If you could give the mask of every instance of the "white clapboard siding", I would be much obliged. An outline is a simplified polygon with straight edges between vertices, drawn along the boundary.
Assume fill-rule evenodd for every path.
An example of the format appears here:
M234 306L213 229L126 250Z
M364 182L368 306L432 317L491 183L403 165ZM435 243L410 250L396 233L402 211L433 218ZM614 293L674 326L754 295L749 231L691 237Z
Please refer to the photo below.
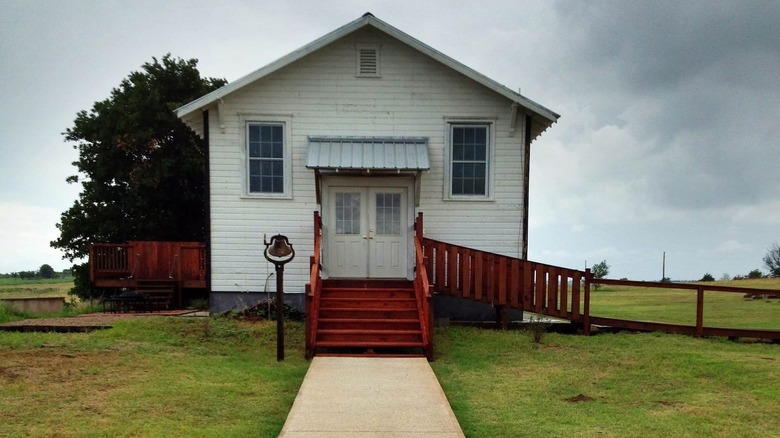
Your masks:
M428 137L431 169L423 173L420 211L424 212L426 236L433 238L517 257L521 244L523 181L522 163L523 115L518 115L516 131L510 134L511 101L390 37L366 28L345 37L223 98L220 115L216 106L210 107L210 158L212 281L213 291L274 291L273 268L263 257L263 234L285 233L294 245L297 257L285 269L285 291L301 294L308 279L309 258L313 249L312 215L316 209L314 172L305 167L309 135L386 136ZM443 200L444 153L447 118L491 119L494 123L495 148L493 200L474 202ZM244 122L254 117L288 120L292 145L292 199L262 199L245 196L246 160ZM380 44L381 78L356 78L356 44Z

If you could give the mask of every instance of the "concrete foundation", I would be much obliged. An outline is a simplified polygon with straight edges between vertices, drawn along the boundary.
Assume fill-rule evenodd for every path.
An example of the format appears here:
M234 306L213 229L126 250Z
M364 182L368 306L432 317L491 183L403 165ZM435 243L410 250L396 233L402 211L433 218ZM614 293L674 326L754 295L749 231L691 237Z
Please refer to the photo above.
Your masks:
M496 321L496 309L491 304L473 301L445 295L435 294L434 299L434 318L452 321L479 322ZM276 294L263 292L212 292L210 299L210 314L216 314L232 310L241 310L252 306L262 301L274 298ZM285 304L303 311L305 306L305 295L301 293L291 293L285 292ZM522 321L523 315L521 311L513 309L508 309L509 321Z
M52 313L64 311L65 297L35 297L33 298L4 298L0 300L19 310L30 313Z

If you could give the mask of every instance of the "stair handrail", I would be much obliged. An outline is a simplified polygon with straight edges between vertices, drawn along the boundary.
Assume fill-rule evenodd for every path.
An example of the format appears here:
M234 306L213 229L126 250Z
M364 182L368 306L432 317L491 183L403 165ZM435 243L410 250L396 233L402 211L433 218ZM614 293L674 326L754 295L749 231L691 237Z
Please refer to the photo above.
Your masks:
M307 359L313 358L314 348L314 343L316 338L318 317L320 304L320 299L322 287L321 270L322 221L318 211L314 211L314 249L313 254L310 259L310 277L306 292L306 350L305 354Z
M432 297L431 292L422 244L423 228L423 213L419 212L415 224L414 244L415 248L415 269L414 288L416 299L418 303L418 314L420 322L423 347L426 356L429 361L433 359L433 316L431 304Z

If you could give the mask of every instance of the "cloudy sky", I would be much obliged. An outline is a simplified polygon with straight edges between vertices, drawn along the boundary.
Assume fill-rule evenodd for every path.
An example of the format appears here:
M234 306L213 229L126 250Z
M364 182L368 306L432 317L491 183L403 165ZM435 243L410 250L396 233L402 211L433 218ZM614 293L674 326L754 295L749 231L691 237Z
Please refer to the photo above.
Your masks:
M529 257L535 261L578 268L604 260L611 266L610 277L643 280L660 280L663 255L666 251L666 275L675 280L697 279L707 272L715 276L742 274L763 266L762 259L772 242L780 241L780 7L779 1L460 1L241 1L66 1L0 0L0 273L36 269L45 262L59 270L70 265L47 243L57 237L59 216L78 197L79 187L66 184L66 177L75 173L76 152L60 134L73 123L76 113L109 96L110 90L144 63L168 53L180 58L198 58L201 74L232 81L361 16L366 11L461 62L561 114L561 120L535 142L532 149Z

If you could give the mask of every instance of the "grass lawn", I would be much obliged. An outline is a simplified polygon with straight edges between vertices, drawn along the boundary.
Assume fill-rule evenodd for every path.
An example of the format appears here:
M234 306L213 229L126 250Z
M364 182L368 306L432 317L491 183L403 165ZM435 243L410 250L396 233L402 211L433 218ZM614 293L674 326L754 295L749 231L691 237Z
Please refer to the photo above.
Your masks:
M45 279L34 279L0 278L0 298L40 297L62 296L67 298L67 294L73 286L73 277L65 277L67 278Z
M623 319L694 325L696 320L696 291L616 286L603 286L597 290L592 290L590 315ZM741 293L708 292L704 293L704 326L738 328L773 329L780 330L780 299L745 299ZM766 279L714 282L707 284L749 288L780 289L780 279Z
M241 436L276 437L280 431L308 366L303 357L303 323L288 323L286 331L286 361L276 362L276 327L274 322L246 323L227 319L143 317L115 324L113 329L83 334L25 333L0 332L0 435L7 437L50 436Z
M588 337L548 333L540 346L532 342L529 334L521 331L500 332L464 327L445 327L436 331L437 360L432 365L467 437L733 437L755 437L778 436L780 420L777 409L780 404L780 345L738 343L720 339L703 339L669 334L604 334Z
M770 436L780 429L777 407L780 402L780 346L660 334L604 334L588 337L548 333L541 345L532 343L529 333L517 331L504 332L455 326L436 329L437 362L431 363L460 422L468 437L569 436L573 437L676 436ZM302 359L303 324L290 322L286 327L287 360L278 364L275 359L275 326L274 322L246 323L228 319L143 317L115 324L113 329L83 334L0 333L0 417L4 419L1 436L242 436L277 437L309 364Z
M514 437L533 436L600 437L774 436L780 428L780 345L738 342L653 333L602 334L590 337L548 333L541 344L532 343L530 334L519 331L502 332L451 326L437 329L435 338L437 362L431 363L460 422L468 437ZM287 323L285 362L275 362L275 322L246 323L224 318L143 317L116 323L112 330L70 334L0 332L0 436L18 437L37 436L242 436L277 437L309 365L303 359L303 323ZM592 315L692 323L696 295L685 291L605 287L593 292ZM741 294L706 294L705 325L780 328L779 300L743 300ZM24 317L12 312L0 305L0 322ZM780 280L764 280L762 285L738 282L746 287L780 287Z

